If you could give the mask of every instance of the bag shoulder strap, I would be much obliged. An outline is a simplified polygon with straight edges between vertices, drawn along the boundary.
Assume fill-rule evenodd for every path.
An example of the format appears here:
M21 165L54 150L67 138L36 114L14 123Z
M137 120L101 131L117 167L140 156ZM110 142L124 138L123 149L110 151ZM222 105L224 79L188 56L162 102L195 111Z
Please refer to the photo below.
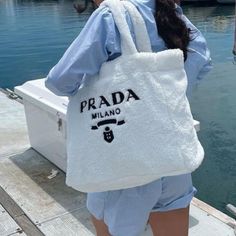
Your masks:
M141 52L152 52L151 44L149 36L147 30L145 22L143 18L137 9L135 5L128 1L121 1L128 12L131 18L133 24L136 41L137 47L140 53Z
M140 52L152 52L150 40L146 27L145 23L141 15L137 9L132 3L127 1L113 0L106 0L100 4L108 7L112 13L114 20L120 34L121 42L121 50L122 54L127 54L125 55L137 53L137 50L132 38L127 21L126 22L125 10L127 10L129 14L134 27L134 30L137 46Z
M130 33L128 24L125 17L125 9L123 5L120 0L105 0L99 5L101 6L103 5L109 7L110 10L112 14L116 25L120 34L121 44L121 49L122 55L129 55L137 53L137 50Z

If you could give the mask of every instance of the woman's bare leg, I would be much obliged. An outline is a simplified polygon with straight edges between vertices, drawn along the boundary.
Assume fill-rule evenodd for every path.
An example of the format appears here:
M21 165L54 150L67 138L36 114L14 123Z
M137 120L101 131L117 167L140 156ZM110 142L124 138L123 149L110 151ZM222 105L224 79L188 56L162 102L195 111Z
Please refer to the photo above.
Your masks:
M103 220L98 220L93 216L91 216L93 224L95 227L96 231L96 235L99 236L112 236L109 233L107 225L105 224Z
M153 233L154 236L188 236L189 220L189 207L185 208L164 212L154 212L150 214L149 222L151 226Z
M153 233L154 236L188 236L189 220L189 207L185 208L164 212L155 212L151 213L149 219L149 223L152 229ZM111 236L106 225L103 220L97 220L93 215L92 217L92 221L95 227L97 236Z

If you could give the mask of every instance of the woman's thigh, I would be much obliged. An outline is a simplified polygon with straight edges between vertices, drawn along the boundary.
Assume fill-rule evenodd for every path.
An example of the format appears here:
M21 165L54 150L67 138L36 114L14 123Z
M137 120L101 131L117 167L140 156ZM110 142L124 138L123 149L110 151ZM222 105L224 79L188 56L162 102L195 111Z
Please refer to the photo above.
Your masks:
M99 220L97 219L93 216L91 216L91 219L96 231L96 236L111 236L108 229L107 225L105 224L103 220Z
M155 212L151 213L149 219L149 223L152 229L153 235L154 236L186 236L188 235L189 219L189 207L181 209L179 209L166 212ZM95 227L97 236L111 236L108 229L107 225L105 224L103 220L97 220L93 215L92 217L92 221Z
M188 236L189 218L189 205L188 207L164 212L152 212L150 215L149 219L149 223L151 226L153 233L154 236L174 236L172 235L179 236Z
M113 236L134 236L141 235L145 228L151 211L156 202L160 196L161 190L161 181L157 181L143 186L122 190L112 191L100 193L89 193L87 199L87 206L90 213L100 222L96 221L95 223L104 223L107 225L109 233ZM102 224L98 224L103 228L104 228Z
M192 199L196 191L192 184L191 174L185 174L183 175L162 178L162 194L153 208L149 218L149 222L153 231L154 236L188 236L189 218L189 206Z

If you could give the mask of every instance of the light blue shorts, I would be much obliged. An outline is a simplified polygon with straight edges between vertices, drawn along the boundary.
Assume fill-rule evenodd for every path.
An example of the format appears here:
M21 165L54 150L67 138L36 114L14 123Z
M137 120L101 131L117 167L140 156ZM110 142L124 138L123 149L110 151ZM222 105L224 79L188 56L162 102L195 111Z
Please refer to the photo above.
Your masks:
M162 178L149 184L138 187L121 190L93 193L88 193L87 200L87 207L91 214L96 218L104 221L107 225L112 236L140 236L145 229L150 213L156 211L162 212L187 207L190 203L196 191L192 184L191 174L182 175Z

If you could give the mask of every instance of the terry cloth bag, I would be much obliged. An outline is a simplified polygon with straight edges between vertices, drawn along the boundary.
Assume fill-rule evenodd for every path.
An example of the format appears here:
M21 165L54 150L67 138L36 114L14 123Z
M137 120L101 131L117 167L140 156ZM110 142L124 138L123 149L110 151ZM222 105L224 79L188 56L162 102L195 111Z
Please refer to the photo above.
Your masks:
M156 53L152 53L149 37L143 20L135 7L129 2L124 3L119 0L107 0L101 4L109 6L120 34L122 55L114 60L106 62L102 65L99 74L87 80L74 96L70 98L67 114L68 133L67 137L68 159L66 184L82 192L96 192L129 188L146 184L162 177L190 173L198 167L202 161L204 154L203 148L198 140L186 93L187 82L182 51L177 48ZM137 50L131 36L125 17L125 5L131 16L139 52Z

